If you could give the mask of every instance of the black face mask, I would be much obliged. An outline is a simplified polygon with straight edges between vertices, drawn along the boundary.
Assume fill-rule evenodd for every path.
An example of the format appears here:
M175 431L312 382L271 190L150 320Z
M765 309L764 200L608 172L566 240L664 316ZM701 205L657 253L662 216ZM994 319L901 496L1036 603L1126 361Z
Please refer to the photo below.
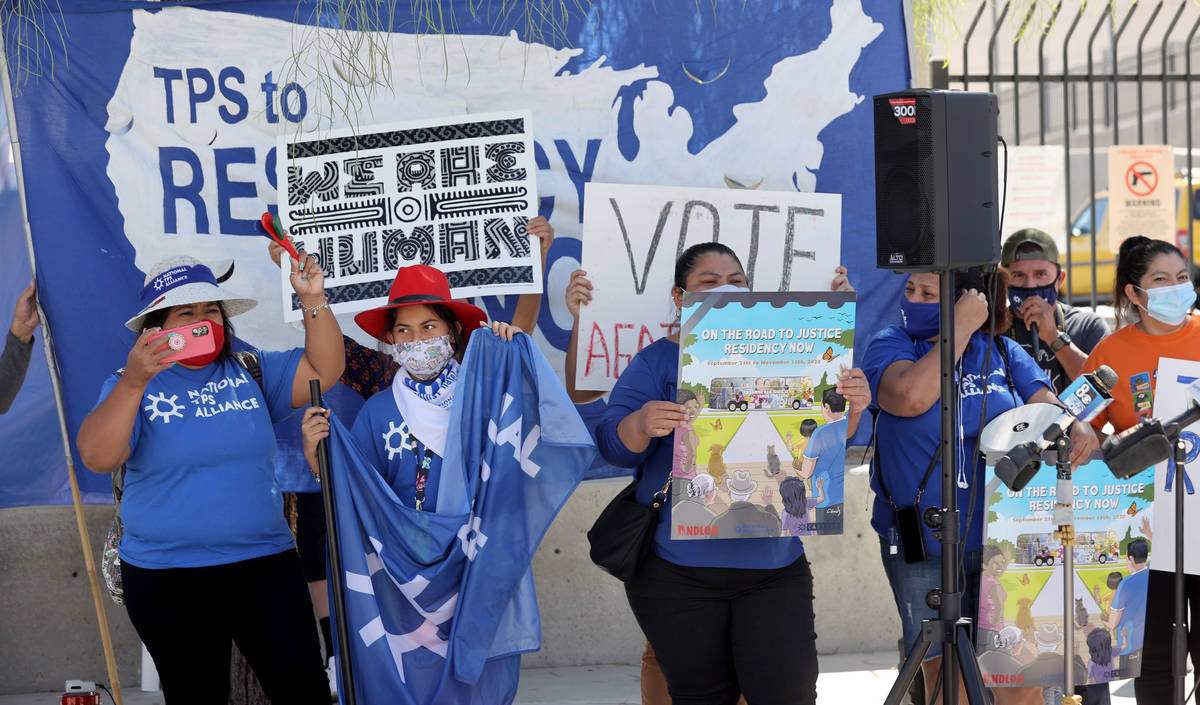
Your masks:
M1052 306L1056 304L1058 295L1055 286L1052 284L1047 286L1037 287L1024 287L1010 286L1008 290L1010 307L1013 311L1017 311L1025 300L1034 296L1039 296Z

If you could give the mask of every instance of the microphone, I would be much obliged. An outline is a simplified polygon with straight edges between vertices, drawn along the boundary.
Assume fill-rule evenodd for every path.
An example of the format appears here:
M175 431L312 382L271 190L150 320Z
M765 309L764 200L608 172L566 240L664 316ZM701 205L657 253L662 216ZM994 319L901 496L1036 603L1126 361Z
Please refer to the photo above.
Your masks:
M1046 427L1040 440L1025 442L1014 447L995 464L996 476L1013 492L1022 490L1034 476L1041 465L1043 453L1067 433L1075 421L1088 422L1112 401L1111 391L1120 377L1109 367L1104 364L1093 373L1081 375L1063 390L1059 397L1066 410Z
M1039 361L1040 355L1040 338L1038 324L1036 322L1028 324L1029 329L1032 333L1032 342L1033 356L1035 363ZM1017 314L1024 299L1023 295L1013 293L1010 288L1009 293L1009 299L1010 307L1014 315Z
M1195 401L1200 398L1200 381L1191 383L1189 391L1193 399L1186 410L1174 418L1164 421L1154 418L1144 420L1134 426L1106 439L1101 447L1103 457L1113 475L1119 479L1127 479L1158 463L1171 457L1173 448L1183 430L1200 419L1200 406Z

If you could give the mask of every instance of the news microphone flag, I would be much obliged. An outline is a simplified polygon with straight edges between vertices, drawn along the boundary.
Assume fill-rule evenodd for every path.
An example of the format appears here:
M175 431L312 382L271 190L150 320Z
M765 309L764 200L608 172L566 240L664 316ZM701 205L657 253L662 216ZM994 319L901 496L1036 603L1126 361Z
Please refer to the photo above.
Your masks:
M356 695L360 703L507 705L515 698L521 653L540 649L541 631L530 565L536 546L594 458L594 443L549 364L524 333L507 343L483 329L472 335L459 378L434 511L418 511L403 504L376 468L372 467L336 417L331 418L331 479L346 588L345 600Z
M1059 398L1073 417L1085 423L1090 421L1112 402L1111 391L1117 380L1116 374L1107 366L1101 366L1095 373L1079 375L1073 382L1064 389Z
M1020 491L1031 480L1041 466L1043 453L1065 435L1077 420L1085 423L1093 417L1111 401L1111 390L1118 380L1116 373L1106 365L1098 368L1094 373L1081 375L1058 396L1066 408L1061 415L1046 427L1040 440L1022 443L1013 448L995 464L995 473L1011 491Z

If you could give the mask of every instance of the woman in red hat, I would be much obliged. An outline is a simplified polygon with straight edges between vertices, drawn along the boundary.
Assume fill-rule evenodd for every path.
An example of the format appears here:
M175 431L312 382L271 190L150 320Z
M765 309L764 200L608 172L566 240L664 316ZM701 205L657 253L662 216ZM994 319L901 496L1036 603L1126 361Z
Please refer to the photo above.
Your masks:
M325 550L326 541L324 508L319 492L297 492L297 541L327 652L331 685L335 670L331 654L332 630L328 600L328 587L325 576L326 561ZM394 360L392 355L361 345L349 336L343 336L346 363L344 372L339 381L366 399L391 388L397 372L402 369ZM532 333L537 321L541 300L541 294L525 294L518 297L512 320L513 328ZM544 272L548 252L554 238L554 229L544 216L536 216L528 221L526 228L529 235L538 239ZM317 427L322 434L328 434L328 426L323 417L323 410L308 411L303 422ZM457 345L457 359L461 360L467 337L479 323L472 323L453 338ZM277 267L286 256L284 248L272 240L268 250ZM486 321L486 316L478 308L455 302L455 306L466 306L478 314L472 321ZM382 335L372 333L379 340L389 343ZM354 418L343 418L350 424ZM315 437L311 444L315 450ZM305 427L306 437L310 428Z
M471 333L488 325L485 311L468 303L451 299L448 281L441 271L425 264L400 268L389 292L387 305L356 314L355 321L365 332L392 347L392 356L399 368L389 387L372 396L359 412L350 433L404 503L419 510L436 511L438 481L461 359ZM324 409L309 408L302 423L305 456L311 468L316 468L316 443L329 436L329 424ZM491 332L509 341L520 329L497 320L489 325Z

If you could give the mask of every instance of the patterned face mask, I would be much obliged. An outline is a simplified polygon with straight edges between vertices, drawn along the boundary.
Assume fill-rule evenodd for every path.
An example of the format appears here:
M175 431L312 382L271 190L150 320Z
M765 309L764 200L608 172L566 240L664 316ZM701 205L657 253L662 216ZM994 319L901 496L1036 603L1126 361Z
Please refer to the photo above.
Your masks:
M454 354L449 334L439 337L402 343L396 343L393 347L392 358L415 379L426 380L435 378L445 367Z

